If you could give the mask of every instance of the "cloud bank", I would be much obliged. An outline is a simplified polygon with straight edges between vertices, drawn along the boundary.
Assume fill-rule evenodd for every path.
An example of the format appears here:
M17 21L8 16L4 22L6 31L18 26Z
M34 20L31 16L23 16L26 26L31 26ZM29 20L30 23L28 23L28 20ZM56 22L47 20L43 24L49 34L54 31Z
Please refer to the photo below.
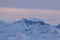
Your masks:
M49 22L51 22L55 24L56 23L60 23L60 18L59 20L60 14L60 10L50 9L32 9L20 8L0 8L0 20L9 21L19 19L24 17L29 18L34 18L32 17L36 18L40 18Z
M0 12L8 13L6 12L10 13L8 12L15 13L54 13L54 14L58 13L59 15L60 11L60 10L48 9L30 9L18 8L0 8Z

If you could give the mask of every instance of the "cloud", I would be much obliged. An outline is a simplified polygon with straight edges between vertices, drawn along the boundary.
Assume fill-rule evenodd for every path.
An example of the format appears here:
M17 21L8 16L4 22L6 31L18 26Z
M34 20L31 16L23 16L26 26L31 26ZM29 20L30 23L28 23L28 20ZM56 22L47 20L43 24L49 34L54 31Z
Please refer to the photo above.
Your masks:
M49 13L47 14L52 13L57 14L58 13L59 15L60 11L60 10L48 9L30 9L18 8L0 8L0 12L9 13L9 12L14 13Z
M0 8L0 20L9 21L13 20L13 21L17 19L24 18L22 17L30 18L34 17L32 18L40 18L46 21L50 22L54 24L55 23L60 23L60 18L59 20L60 14L60 10L50 9L32 9L20 8Z

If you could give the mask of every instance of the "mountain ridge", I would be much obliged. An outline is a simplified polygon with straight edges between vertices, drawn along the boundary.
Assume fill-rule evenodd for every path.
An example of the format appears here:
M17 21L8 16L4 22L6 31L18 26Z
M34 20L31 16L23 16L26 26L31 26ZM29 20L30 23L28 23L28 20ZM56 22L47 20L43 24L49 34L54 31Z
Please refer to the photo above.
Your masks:
M23 34L27 36L28 37L37 38L35 37L40 38L45 38L43 37L47 38L45 37L51 37L49 38L53 37L51 38L56 37L60 37L60 32L56 30L59 30L55 28L57 27L52 25L51 25L47 23L42 20L36 19L37 18L33 19L29 19L23 18L21 20L17 21L15 21L9 24L9 22L7 25L3 25L5 26L1 28L0 31L0 36L2 32L2 34L6 34L2 36L6 36L11 37L11 36L16 37L17 34L18 36L21 35L22 37ZM1 23L1 22L0 21L0 23ZM19 33L20 33L20 34L19 35ZM40 36L39 37L39 35L40 35Z

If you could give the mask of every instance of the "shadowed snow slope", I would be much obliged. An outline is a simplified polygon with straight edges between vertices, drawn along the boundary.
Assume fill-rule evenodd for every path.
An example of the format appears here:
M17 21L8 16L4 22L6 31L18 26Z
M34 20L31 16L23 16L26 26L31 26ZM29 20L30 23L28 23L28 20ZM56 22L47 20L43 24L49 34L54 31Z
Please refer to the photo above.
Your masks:
M7 24L1 21L0 22L0 40L60 40L60 34L58 30L60 30L58 28L60 28L59 26L57 29L57 27L54 26L44 22L43 20L35 18L29 19L23 18L19 21L17 21L10 23Z

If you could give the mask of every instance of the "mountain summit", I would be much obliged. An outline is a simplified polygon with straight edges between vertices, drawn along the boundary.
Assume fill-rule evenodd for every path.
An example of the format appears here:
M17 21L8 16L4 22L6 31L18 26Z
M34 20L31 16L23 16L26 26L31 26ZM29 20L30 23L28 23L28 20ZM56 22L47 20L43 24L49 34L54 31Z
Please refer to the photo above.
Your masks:
M16 39L21 39L18 37L22 37L22 39L21 40L25 37L28 39L35 38L33 39L38 38L36 39L40 38L38 39L43 38L51 38L60 37L60 33L56 30L56 27L47 23L40 19L35 18L31 19L22 18L21 20L17 21L14 22L9 24L9 22L7 25L3 25L5 26L0 29L0 34L4 39L5 35L7 37L5 39L9 38L8 39L11 37L16 37ZM1 21L0 24L2 23ZM2 39L1 37L0 39Z

